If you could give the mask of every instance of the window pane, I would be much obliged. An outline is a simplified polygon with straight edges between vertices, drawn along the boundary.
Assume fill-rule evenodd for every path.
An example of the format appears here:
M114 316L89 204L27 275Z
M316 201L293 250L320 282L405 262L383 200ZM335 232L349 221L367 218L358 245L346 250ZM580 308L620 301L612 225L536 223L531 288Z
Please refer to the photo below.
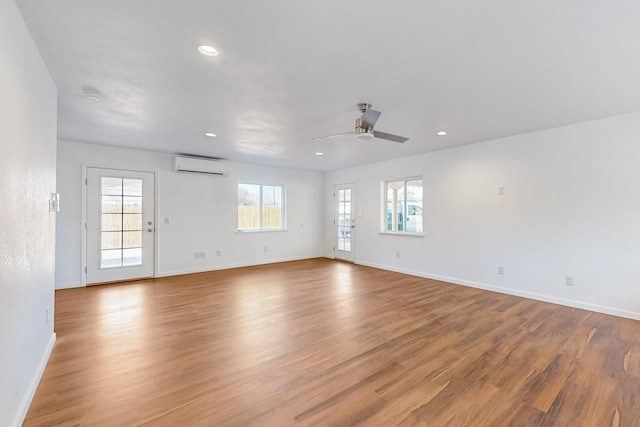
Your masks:
M106 195L122 195L122 178L106 177L101 177L101 194Z
M404 208L405 188L404 181L394 181L386 183L387 205L387 225L386 229L389 231L403 231L403 214Z
M102 214L102 231L115 231L122 230L122 214Z
M142 248L136 248L132 249L124 249L122 252L122 266L131 266L142 265Z
M414 232L423 233L423 218L422 214L423 198L423 187L422 180L412 180L406 182L406 201L407 205L406 220L406 232Z
M122 214L123 230L130 231L137 231L142 230L142 214Z
M102 213L122 213L122 200L121 196L117 195L102 195Z
M101 249L105 250L114 249L118 249L122 248L122 237L120 232L101 232Z
M122 233L123 248L141 248L142 244L142 231L128 231Z
M282 187L278 186L263 186L263 229L277 229L282 228Z
M250 184L238 184L238 230L253 230L260 229L260 185Z
M122 208L124 213L142 213L142 197L127 196L123 198L122 204L123 202Z
M105 268L122 267L122 249L116 250L105 250L101 251L101 268Z
M123 189L122 194L126 196L135 196L142 197L142 179L123 179Z

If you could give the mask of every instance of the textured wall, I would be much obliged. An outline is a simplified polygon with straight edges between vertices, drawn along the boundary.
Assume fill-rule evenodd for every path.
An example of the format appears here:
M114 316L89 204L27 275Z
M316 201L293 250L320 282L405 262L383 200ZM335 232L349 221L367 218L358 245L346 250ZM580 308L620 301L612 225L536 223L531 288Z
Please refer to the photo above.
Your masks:
M0 200L2 205L0 211L0 426L18 425L25 413L55 339L53 332L55 214L48 211L48 203L51 193L55 192L56 130L56 89L32 41L13 0L0 0L0 95Z

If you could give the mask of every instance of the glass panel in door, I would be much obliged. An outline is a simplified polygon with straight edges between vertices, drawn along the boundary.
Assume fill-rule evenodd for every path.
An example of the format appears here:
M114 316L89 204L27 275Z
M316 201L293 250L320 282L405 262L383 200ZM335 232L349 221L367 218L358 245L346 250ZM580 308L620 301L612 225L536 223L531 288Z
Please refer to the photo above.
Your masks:
M354 254L355 222L355 191L354 184L344 184L336 186L335 191L336 226L335 227L335 257L344 260L351 261L355 261Z

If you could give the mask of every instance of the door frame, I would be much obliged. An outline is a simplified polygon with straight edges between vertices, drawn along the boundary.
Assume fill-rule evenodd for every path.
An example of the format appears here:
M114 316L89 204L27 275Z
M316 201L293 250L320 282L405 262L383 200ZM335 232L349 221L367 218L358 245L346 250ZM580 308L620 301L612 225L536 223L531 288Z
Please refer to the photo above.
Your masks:
M333 194L333 203L332 207L334 220L332 229L333 239L333 257L338 260L355 263L356 259L355 251L357 244L356 245L357 227L357 202L356 198L357 192L357 182L346 182L348 183L335 184ZM338 202L337 193L339 189L343 189L346 188L351 188L351 224L352 226L350 236L350 257L346 258L337 256L338 254L338 233L337 233L339 225L338 207L337 202ZM346 251L339 251L344 253Z
M158 248L158 200L157 171L138 169L126 169L109 166L105 166L97 164L81 163L82 176L81 183L82 188L81 207L81 222L79 225L81 232L81 262L80 269L81 285L87 287L87 234L88 208L88 169L93 168L118 171L140 172L153 174L154 186L154 211L153 220L155 225L153 249L153 277L158 277L158 261L159 257Z

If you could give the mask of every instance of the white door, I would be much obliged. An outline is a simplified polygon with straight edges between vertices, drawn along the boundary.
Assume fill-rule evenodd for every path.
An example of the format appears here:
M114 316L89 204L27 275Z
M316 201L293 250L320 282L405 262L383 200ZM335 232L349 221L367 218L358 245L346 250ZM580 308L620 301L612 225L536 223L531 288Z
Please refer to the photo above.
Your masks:
M90 284L128 280L137 278L152 277L154 273L154 238L155 234L154 191L154 173L107 169L87 168L87 175L86 272L86 283Z
M342 260L353 262L355 261L354 251L355 243L355 184L342 184L336 186L334 191L335 207L335 257Z

